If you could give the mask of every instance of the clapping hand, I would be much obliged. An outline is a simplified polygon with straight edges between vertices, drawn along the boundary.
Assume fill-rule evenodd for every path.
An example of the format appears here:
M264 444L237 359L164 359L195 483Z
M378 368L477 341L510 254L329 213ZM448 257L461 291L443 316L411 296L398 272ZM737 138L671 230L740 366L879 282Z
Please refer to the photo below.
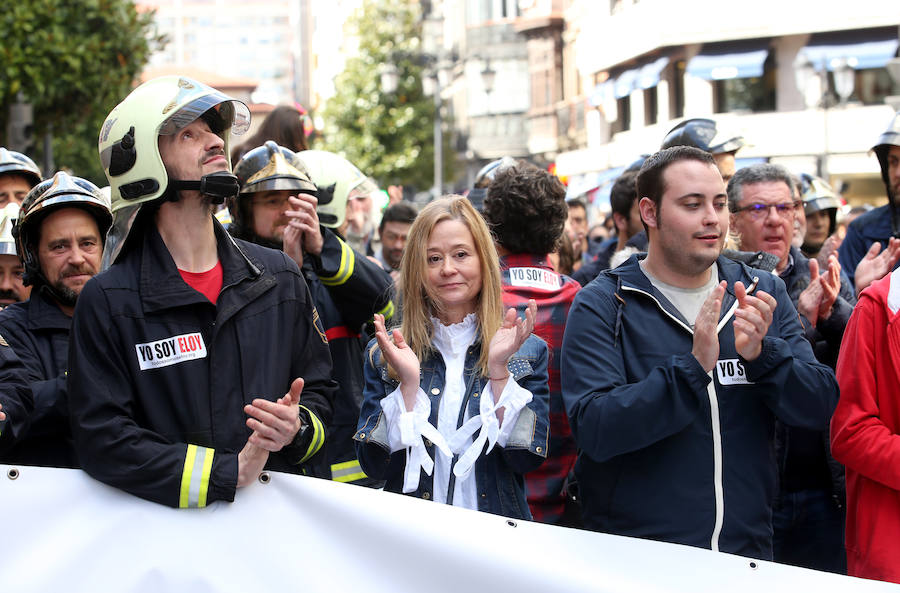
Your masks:
M514 308L509 308L506 312L503 322L492 338L488 348L488 372L491 379L505 379L508 375L507 364L511 356L518 350L533 331L537 308L536 303L532 298L526 307L524 319L518 317Z
M400 386L407 412L413 410L419 385L420 363L414 352L406 342L400 330L396 328L389 337L385 327L384 316L380 314L374 314L375 338L384 358L396 372L400 379Z
M840 291L840 272L841 268L836 256L832 254L828 260L828 267L823 275L819 276L819 266L817 260L813 259L809 260L810 284L799 294L797 306L799 312L815 327L818 319L828 319L832 312L832 308Z
M742 358L747 361L755 360L761 352L763 340L773 319L773 313L777 304L775 298L763 291L757 291L755 296L748 295L742 282L736 282L734 288L739 305L735 312L735 319L733 323L735 343L735 349Z
M714 368L719 354L718 329L718 323L721 312L722 301L727 283L723 280L713 289L701 307L695 320L693 337L692 354L707 373Z
M855 273L855 285L857 296L872 283L883 277L893 269L900 257L900 239L891 238L888 243L887 248L882 251L880 242L873 243L864 257L858 264Z

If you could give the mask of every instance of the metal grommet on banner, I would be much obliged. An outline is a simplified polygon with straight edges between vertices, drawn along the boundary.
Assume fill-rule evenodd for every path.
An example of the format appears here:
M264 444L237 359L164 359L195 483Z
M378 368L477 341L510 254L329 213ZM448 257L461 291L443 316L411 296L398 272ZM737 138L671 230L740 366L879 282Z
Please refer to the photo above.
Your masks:
M513 528L517 527L517 523L515 521L511 520L507 520L506 522L508 526L513 527Z
M759 569L757 568L759 567L758 563L754 561L750 561L749 563L749 567L753 570Z
M19 470L16 468L10 468L7 473L7 477L11 480L14 480L18 478L20 474Z
M263 472L259 475L258 479L260 483L265 484L269 483L271 480L270 474L267 472Z

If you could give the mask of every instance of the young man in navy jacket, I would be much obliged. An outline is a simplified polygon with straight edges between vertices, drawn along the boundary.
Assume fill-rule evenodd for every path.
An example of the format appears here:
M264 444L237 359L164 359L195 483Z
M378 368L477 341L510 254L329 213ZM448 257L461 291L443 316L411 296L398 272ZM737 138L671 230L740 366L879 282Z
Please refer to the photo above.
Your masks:
M781 280L719 256L728 232L729 218L725 185L711 155L691 147L675 147L657 152L642 166L637 182L642 219L648 231L649 252L605 273L579 292L570 311L563 344L561 376L565 404L581 455L576 465L586 527L599 531L691 545L766 559L772 559L772 508L776 472L773 450L774 417L798 426L825 429L838 397L834 372L815 360Z

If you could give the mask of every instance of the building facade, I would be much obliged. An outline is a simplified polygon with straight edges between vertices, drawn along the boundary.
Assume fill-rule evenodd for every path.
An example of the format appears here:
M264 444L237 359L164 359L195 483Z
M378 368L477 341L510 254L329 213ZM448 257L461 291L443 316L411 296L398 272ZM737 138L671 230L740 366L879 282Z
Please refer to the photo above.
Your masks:
M586 104L585 144L573 150L560 150L557 157L558 171L581 189L604 181L603 172L620 170L641 155L655 151L668 131L686 117L712 117L721 127L743 136L750 144L737 154L739 163L765 160L786 165L791 171L823 175L851 201L876 202L884 197L876 160L866 154L894 113L884 100L900 90L884 66L897 55L900 11L884 2L859 0L850 7L846 3L761 0L751 10L737 2L697 0L620 0L608 2L573 2L565 11L565 29L575 30L574 53Z

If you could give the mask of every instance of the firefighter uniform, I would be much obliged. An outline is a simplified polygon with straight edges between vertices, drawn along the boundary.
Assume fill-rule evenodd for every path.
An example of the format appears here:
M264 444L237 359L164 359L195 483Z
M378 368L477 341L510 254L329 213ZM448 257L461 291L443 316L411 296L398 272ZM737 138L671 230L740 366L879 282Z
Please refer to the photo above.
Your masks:
M65 315L44 289L34 290L29 301L13 304L0 312L0 330L24 364L36 406L29 419L30 429L5 456L5 462L58 467L77 467L69 425L66 391L66 366L71 318Z
M22 363L15 354L4 337L0 334L0 406L6 416L5 420L0 421L0 462L6 463L6 451L27 431L28 419L33 409L33 401L31 391L28 385L26 372Z
M352 437L356 430L363 393L363 342L361 338L361 327L377 312L389 319L393 316L393 304L391 300L392 281L390 276L376 265L358 253L326 227L321 227L324 244L319 258L306 253L302 269L325 329L334 366L334 377L341 388L335 398L334 418L328 429L327 458L331 478L336 481L370 485L372 481L367 479L358 462Z
M217 500L233 501L238 474L238 454L251 434L243 407L257 397L274 401L284 395L295 377L305 378L299 409L303 427L291 444L268 458L266 469L305 474L324 443L325 427L331 419L334 386L326 337L300 271L283 253L231 238L218 222L214 221L218 257L223 269L222 289L216 305L186 284L151 219L130 249L124 250L112 267L89 282L80 295L72 328L68 381L71 421L81 466L95 478L149 500L175 507L200 507Z

